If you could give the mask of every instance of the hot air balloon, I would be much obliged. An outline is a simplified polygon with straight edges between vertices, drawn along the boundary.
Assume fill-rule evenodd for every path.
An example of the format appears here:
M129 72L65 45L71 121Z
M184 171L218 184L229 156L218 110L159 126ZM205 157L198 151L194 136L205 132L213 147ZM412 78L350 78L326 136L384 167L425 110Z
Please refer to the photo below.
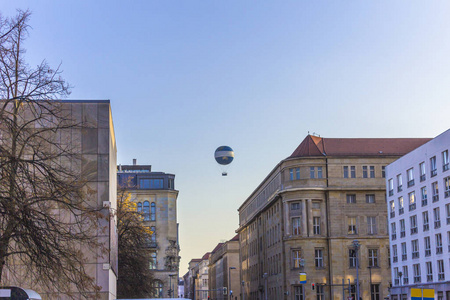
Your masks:
M222 176L227 176L227 173L225 169L227 165L228 165L233 161L234 157L234 152L232 148L228 146L221 146L216 149L214 156L217 163L221 165L222 169Z

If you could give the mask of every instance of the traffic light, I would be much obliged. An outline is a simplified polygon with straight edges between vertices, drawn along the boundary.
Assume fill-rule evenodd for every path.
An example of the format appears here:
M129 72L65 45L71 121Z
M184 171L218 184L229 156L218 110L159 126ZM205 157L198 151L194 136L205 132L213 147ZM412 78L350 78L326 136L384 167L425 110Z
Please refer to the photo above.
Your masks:
M311 283L311 289L314 290L315 290L315 283Z

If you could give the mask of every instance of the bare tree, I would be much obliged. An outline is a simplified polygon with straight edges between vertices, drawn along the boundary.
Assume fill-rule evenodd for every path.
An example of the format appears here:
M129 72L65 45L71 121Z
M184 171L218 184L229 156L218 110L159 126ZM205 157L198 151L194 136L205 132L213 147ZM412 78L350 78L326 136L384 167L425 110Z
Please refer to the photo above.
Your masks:
M24 50L22 45L28 34L30 11L19 11L14 18L0 18L0 283L11 282L24 282L47 292L62 293L70 296L75 291L86 297L94 297L100 289L85 268L83 251L88 248L97 249L102 246L96 237L101 229L98 225L105 216L97 207L97 201L90 201L89 192L84 185L79 152L80 143L70 137L71 130L79 126L72 116L69 106L58 100L67 97L70 93L70 86L62 79L60 67L52 70L45 60L34 68L30 67L23 59Z
M150 238L152 233L148 227L144 226L142 214L136 210L136 203L132 202L130 193L121 187L118 192L117 203L118 235L119 254L118 256L119 272L117 288L117 294L118 298L147 298L153 296L155 291L152 285L153 276L149 266L152 259L147 247L151 240Z

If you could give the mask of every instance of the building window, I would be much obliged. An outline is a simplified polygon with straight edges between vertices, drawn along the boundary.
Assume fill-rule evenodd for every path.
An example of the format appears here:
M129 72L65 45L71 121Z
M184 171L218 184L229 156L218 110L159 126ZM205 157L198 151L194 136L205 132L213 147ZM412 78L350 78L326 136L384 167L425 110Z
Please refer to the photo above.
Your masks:
M373 235L377 234L376 217L372 216L371 217L367 217L368 231L368 235Z
M407 186L410 187L414 185L414 170L415 169L411 168L407 170Z
M152 297L157 298L162 298L163 296L163 289L164 285L163 285L162 281L158 280L154 280L152 283L153 290L153 294Z
M303 300L303 286L295 286L293 287L294 289L294 300ZM256 296L255 294L254 296Z
M412 250L412 258L419 258L419 244L417 238L416 240L412 240L411 242Z
M148 201L144 201L143 206L143 211L144 221L149 221L150 219L150 205Z
M420 180L421 182L425 181L426 177L425 162L423 162L419 164L420 172Z
M397 223L393 222L391 224L391 238L392 240L396 240L396 224Z
M394 218L395 216L395 204L393 199L391 202L390 200L390 218Z
M363 174L363 178L368 178L368 168L367 166L363 166L362 168Z
M381 174L382 172L382 178L385 178L385 174L386 174L385 170L385 166L380 167L382 168L381 171L382 169Z
M394 188L393 183L393 179L389 179L388 181L389 189L389 196L392 196L394 192L393 190Z
M169 177L168 182L168 189L174 189L174 179L170 179Z
M398 199L399 207L399 215L403 214L404 212L404 202L403 197L399 197Z
M416 234L418 232L417 223L417 215L414 215L410 217L410 230L411 234Z
M142 204L143 203L139 202L137 204L137 212L142 213Z
M407 259L407 249L406 242L402 242L404 243L401 243L402 253L402 261L408 260Z
M319 179L323 178L323 176L322 167L317 167L317 173L318 171L317 176Z
M442 245L442 237L441 233L439 233L435 235L436 247L436 254L442 254L443 250Z
M445 209L446 207L446 224L449 225L450 223L450 204L446 204Z
M349 178L349 170L348 166L344 166L343 169L343 174L344 178Z
M450 197L450 176L445 178L444 179L444 188L445 186L444 197L446 198Z
M433 196L432 197L433 202L437 202L439 199L438 182L433 182L432 185Z
M442 260L437 260L438 270L438 280L441 281L445 280L444 263L444 261Z
M394 285L397 286L399 285L399 274L398 267L395 267L394 270Z
M353 249L349 249L349 268L356 268L356 251Z
M292 210L290 211L301 210L301 203L299 202L293 202L295 203L291 203L290 209Z
M431 246L430 237L428 236L426 237L424 237L425 254L426 257L431 256Z
M301 219L300 217L296 217L291 219L292 221L292 234L295 235L300 235L301 233Z
M415 210L416 208L416 202L415 193L414 191L408 194L409 200L409 211Z
M351 235L355 235L357 234L357 230L356 217L348 217L348 234Z
M432 282L433 280L432 263L433 262L426 262L426 266L427 274L426 272L427 282Z
M368 249L369 267L378 267L378 249Z
M424 211L422 214L423 220L423 231L428 231L429 229L429 222L428 211Z
M321 249L315 249L315 267L318 268L323 268L323 250Z
M375 203L375 194L366 194L366 203Z
M403 284L405 285L409 283L408 274L408 266L403 266Z
M446 150L442 152L443 168L443 172L447 171L449 168L449 155L448 150Z
M151 241L152 243L156 243L156 230L155 226L151 226L151 233L152 231L151 237Z
M421 281L421 275L420 264L413 264L414 279L414 283L420 283Z
M401 238L405 237L405 221L406 220L402 219L399 221L400 225L400 236Z
M375 167L374 166L370 166L369 168L370 172L370 178L375 178Z
M310 167L310 178L313 179L315 178L315 167Z
M316 300L325 300L324 291L324 286L322 285L316 285Z
M294 170L295 169L291 168L289 170L289 178L291 181L294 180Z
M422 206L426 206L427 204L427 191L426 187L422 187L421 190L421 194Z
M151 221L155 221L156 219L156 206L155 202L152 202L151 205L151 212L150 217Z
M356 203L356 195L354 194L348 194L346 195L347 201L347 203Z
M356 178L356 168L355 166L351 166L350 168L350 172L351 178Z
M291 180L296 180L300 179L300 168L296 167L298 168L290 168L289 170L290 180L293 181Z
M402 177L400 173L398 176L397 174L397 192L401 192L402 190Z
M139 187L142 189L149 189L150 187L150 180L148 179L140 179L140 183Z
M393 259L393 263L399 262L398 261L398 254L397 245L393 245L392 247Z
M292 251L293 263L293 268L297 269L298 268L302 267L302 262L301 250L294 250Z
M150 257L149 265L149 269L153 269L153 270L157 268L157 256L156 252L151 252Z
M313 217L313 231L314 235L319 235L321 234L320 227L321 218L319 217Z
M380 300L380 284L371 284L371 300Z
M439 207L437 207L433 209L434 221L434 228L437 229L441 227L440 215L440 211Z
M437 175L437 169L436 160L436 156L434 156L430 158L430 165L431 177L433 177Z

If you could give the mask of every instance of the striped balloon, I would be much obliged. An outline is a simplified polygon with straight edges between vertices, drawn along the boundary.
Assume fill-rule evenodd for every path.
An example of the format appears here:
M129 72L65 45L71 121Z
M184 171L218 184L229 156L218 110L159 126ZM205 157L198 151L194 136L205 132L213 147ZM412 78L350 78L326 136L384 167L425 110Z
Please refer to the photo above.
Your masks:
M234 157L234 152L232 148L228 146L221 146L217 148L215 152L215 159L217 162L218 163L222 165L227 165L231 163L233 161Z

